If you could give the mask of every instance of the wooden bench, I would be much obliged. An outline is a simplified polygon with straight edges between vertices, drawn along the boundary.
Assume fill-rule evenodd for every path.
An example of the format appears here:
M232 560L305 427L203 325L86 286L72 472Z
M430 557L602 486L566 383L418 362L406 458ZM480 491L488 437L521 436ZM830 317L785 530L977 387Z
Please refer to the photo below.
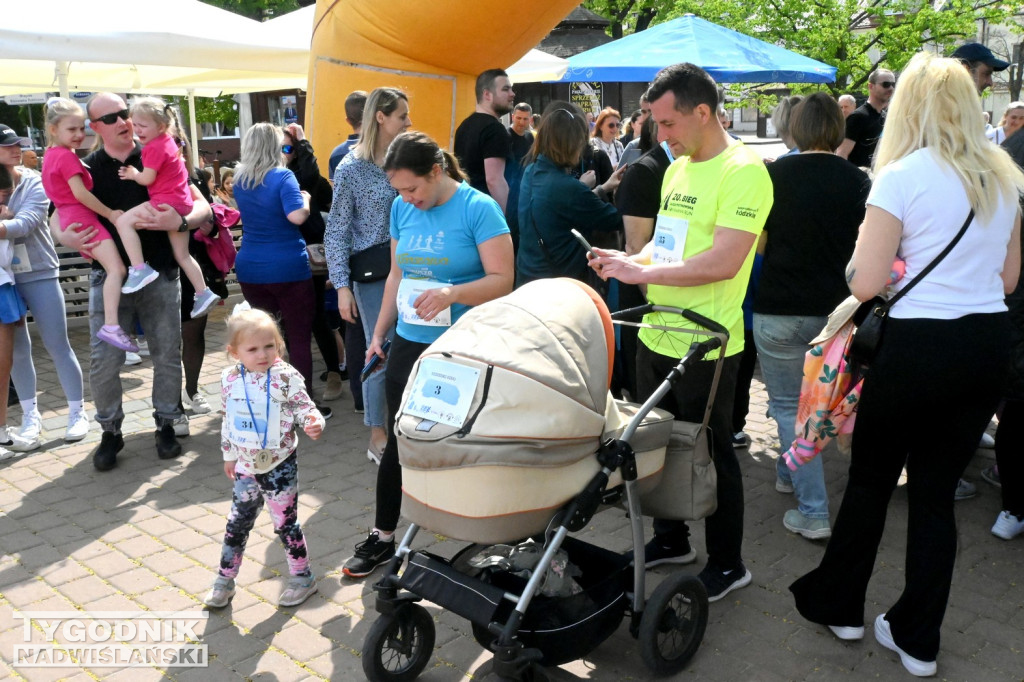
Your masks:
M66 314L69 328L88 325L89 286L89 277L91 269L91 263L81 256L78 252L58 245L57 252L60 262L60 270L59 281L65 298ZM227 276L229 294L241 293L234 271ZM241 239L241 227L231 230L237 249ZM31 314L27 320L32 321Z

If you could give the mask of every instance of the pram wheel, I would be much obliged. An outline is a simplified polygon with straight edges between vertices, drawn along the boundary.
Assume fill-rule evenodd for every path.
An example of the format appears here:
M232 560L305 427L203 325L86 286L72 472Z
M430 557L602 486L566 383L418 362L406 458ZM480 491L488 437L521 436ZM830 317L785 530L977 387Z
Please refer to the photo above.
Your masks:
M655 673L661 675L671 675L682 670L701 644L708 620L708 601L706 589L697 577L684 573L677 572L667 577L654 591L645 608L641 620L638 636L641 654L646 665Z
M381 615L371 628L364 641L362 656L363 672L371 682L406 682L414 679L424 670L432 655L435 639L435 625L428 611L418 604L408 603L392 613Z

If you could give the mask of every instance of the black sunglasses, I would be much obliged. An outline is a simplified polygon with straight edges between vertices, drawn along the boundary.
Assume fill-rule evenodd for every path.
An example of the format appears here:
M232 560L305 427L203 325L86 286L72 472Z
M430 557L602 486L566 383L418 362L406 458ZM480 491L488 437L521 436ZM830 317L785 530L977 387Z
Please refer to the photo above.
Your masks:
M94 118L93 121L103 123L107 125L111 125L115 124L119 117L122 120L127 121L129 117L129 113L128 109L122 109L122 110Z
M883 81L877 84L886 89L894 88L896 84L895 82L891 81Z

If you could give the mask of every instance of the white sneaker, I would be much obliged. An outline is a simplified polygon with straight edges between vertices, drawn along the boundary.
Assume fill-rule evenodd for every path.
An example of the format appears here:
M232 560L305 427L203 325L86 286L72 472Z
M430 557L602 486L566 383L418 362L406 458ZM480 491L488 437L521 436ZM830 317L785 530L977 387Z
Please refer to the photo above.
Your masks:
M0 461L4 461L12 459L21 456L23 453L12 451L0 445Z
M190 434L188 416L183 415L173 421L174 436L179 437L188 437Z
M937 665L935 661L925 661L912 657L896 644L892 636L889 622L885 618L885 614L881 614L875 619L874 630L876 641L884 647L898 654L905 669L913 675L919 677L927 677L934 676L937 672Z
M213 410L201 392L197 392L190 400L191 410L195 415L200 415L209 414Z
M149 357L151 354L148 348L148 344L147 340L143 337L136 338L136 344L139 348L138 355L142 357Z
M85 410L83 409L73 413L69 413L67 426L64 438L65 442L76 442L84 439L88 433L90 427L90 423Z
M21 428L17 434L8 434L12 441L7 447L11 450L17 452L28 452L40 448L41 421L41 416L37 409L28 413L23 416Z
M142 359L139 353L129 351L125 351L125 357L124 366L131 366L138 365L142 363Z
M1011 540L1024 532L1024 519L1019 518L1008 511L1002 511L991 529L992 534L1000 538L1007 540Z

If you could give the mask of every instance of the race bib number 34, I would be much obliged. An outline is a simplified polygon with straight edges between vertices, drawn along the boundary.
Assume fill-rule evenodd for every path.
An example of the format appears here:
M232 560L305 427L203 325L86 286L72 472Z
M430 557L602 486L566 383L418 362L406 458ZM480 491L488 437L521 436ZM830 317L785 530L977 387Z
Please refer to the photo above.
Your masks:
M477 369L435 358L428 358L421 361L414 383L403 411L407 414L448 425L460 429L467 419L481 372Z
M250 386L250 400L247 401L241 379L233 383L225 406L226 410L225 419L228 426L228 439L236 445L249 448L279 448L282 438L280 404L272 400L268 414L264 392ZM266 444L264 447L264 435Z

